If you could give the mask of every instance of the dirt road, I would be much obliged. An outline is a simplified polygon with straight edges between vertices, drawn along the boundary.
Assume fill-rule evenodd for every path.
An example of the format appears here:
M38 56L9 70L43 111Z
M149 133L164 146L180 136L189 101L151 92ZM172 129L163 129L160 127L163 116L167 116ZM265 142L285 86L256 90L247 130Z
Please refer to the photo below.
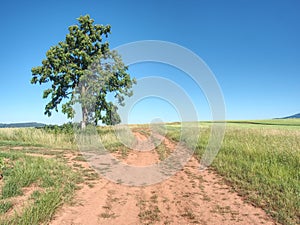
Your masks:
M210 170L199 171L199 162L192 157L185 167L173 176L163 182L154 185L143 187L131 187L109 181L102 177L93 183L93 187L85 185L81 189L77 191L73 205L64 205L54 216L51 225L74 224L116 224L120 225L153 224L211 224L215 225L220 224L224 225L228 224L275 224L272 219L268 217L264 211L244 202L242 197L238 196L230 187L225 184L221 177ZM128 156L123 160L127 163L133 165L142 165L159 161L159 156L155 150L143 152L135 151L129 152ZM140 134L136 134L138 145L144 145L147 138ZM169 148L173 145L168 139L163 141ZM88 163L82 162L83 166L88 167Z

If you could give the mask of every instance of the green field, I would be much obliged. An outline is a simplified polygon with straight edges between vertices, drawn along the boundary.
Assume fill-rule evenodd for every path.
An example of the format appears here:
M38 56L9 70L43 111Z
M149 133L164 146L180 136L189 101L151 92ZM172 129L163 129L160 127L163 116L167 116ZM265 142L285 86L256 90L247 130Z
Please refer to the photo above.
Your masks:
M300 224L300 119L287 119L285 120L236 121L228 121L226 125L226 131L222 146L218 154L210 168L222 176L226 182L232 186L240 195L244 196L245 200L262 208L277 221L283 224ZM63 154L67 152L78 153L77 146L72 129L66 127L51 129L21 128L16 129L12 128L0 129L0 169L4 173L0 185L0 224L29 224L48 223L56 209L63 203L70 200L75 190L84 179L80 179L86 171L66 165ZM114 131L111 127L99 127L98 133L105 147L111 151L120 150L126 154L126 149L116 138ZM210 133L211 122L200 123L201 135L196 147L195 156L200 159L206 147ZM26 195L26 187L33 187L37 189L29 197L29 204L21 211L14 211L14 199L18 196ZM167 136L177 142L180 138L180 123L166 124ZM139 125L138 129L148 129L147 125ZM40 157L44 155L53 157ZM39 156L33 155L32 153L41 155ZM86 177L92 177L86 173Z

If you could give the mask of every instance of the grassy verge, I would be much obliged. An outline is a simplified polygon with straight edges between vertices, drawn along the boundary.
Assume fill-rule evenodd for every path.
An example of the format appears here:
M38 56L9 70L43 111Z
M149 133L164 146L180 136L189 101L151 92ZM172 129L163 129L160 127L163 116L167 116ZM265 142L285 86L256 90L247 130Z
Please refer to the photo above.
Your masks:
M39 224L49 222L56 209L64 202L69 201L76 187L76 183L80 182L80 177L61 161L53 159L49 159L24 155L23 153L11 151L0 151L0 158L2 161L3 179L0 184L1 189L0 196L0 224Z
M247 199L258 206L262 207L266 212L274 217L279 222L286 224L300 224L300 146L300 129L294 129L295 125L292 130L287 127L282 128L283 124L282 120L278 126L272 121L273 128L268 127L271 125L255 124L255 127L242 123L240 126L228 124L222 147L212 165L213 168L220 174L242 195ZM197 145L195 154L200 158L204 151L207 144L210 133L210 128L203 128ZM178 126L168 125L168 137L178 141L180 132Z

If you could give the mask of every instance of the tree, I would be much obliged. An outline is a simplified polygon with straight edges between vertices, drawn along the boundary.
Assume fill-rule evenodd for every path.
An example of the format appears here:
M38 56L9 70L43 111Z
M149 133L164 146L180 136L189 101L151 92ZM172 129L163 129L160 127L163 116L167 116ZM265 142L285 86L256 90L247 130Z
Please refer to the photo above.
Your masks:
M78 17L79 24L70 26L69 32L66 36L65 40L50 48L46 54L46 59L42 60L42 65L37 67L32 68L32 75L31 84L51 83L51 88L45 90L43 94L43 98L47 98L51 95L51 100L45 107L45 115L51 116L53 110L58 111L58 106L62 103L62 111L69 118L73 118L75 113L73 107L75 103L81 104L82 116L81 128L85 128L87 123L101 121L106 124L115 124L120 122L120 118L117 114L117 106L107 99L107 94L111 92L122 106L125 96L132 96L131 88L135 81L127 72L127 68L116 51L110 51L108 42L104 42L103 37L107 38L111 29L110 25L102 25L94 24L94 20L88 15Z

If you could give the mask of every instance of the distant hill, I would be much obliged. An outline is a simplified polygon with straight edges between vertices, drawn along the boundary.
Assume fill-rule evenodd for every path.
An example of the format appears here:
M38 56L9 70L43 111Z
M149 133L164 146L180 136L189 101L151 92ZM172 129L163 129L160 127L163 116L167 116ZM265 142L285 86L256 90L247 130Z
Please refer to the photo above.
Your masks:
M290 116L284 117L281 119L289 119L296 118L300 118L300 113L296 114Z
M29 122L25 123L16 123L4 124L0 123L0 128L15 128L30 127L43 127L47 124L32 122Z

